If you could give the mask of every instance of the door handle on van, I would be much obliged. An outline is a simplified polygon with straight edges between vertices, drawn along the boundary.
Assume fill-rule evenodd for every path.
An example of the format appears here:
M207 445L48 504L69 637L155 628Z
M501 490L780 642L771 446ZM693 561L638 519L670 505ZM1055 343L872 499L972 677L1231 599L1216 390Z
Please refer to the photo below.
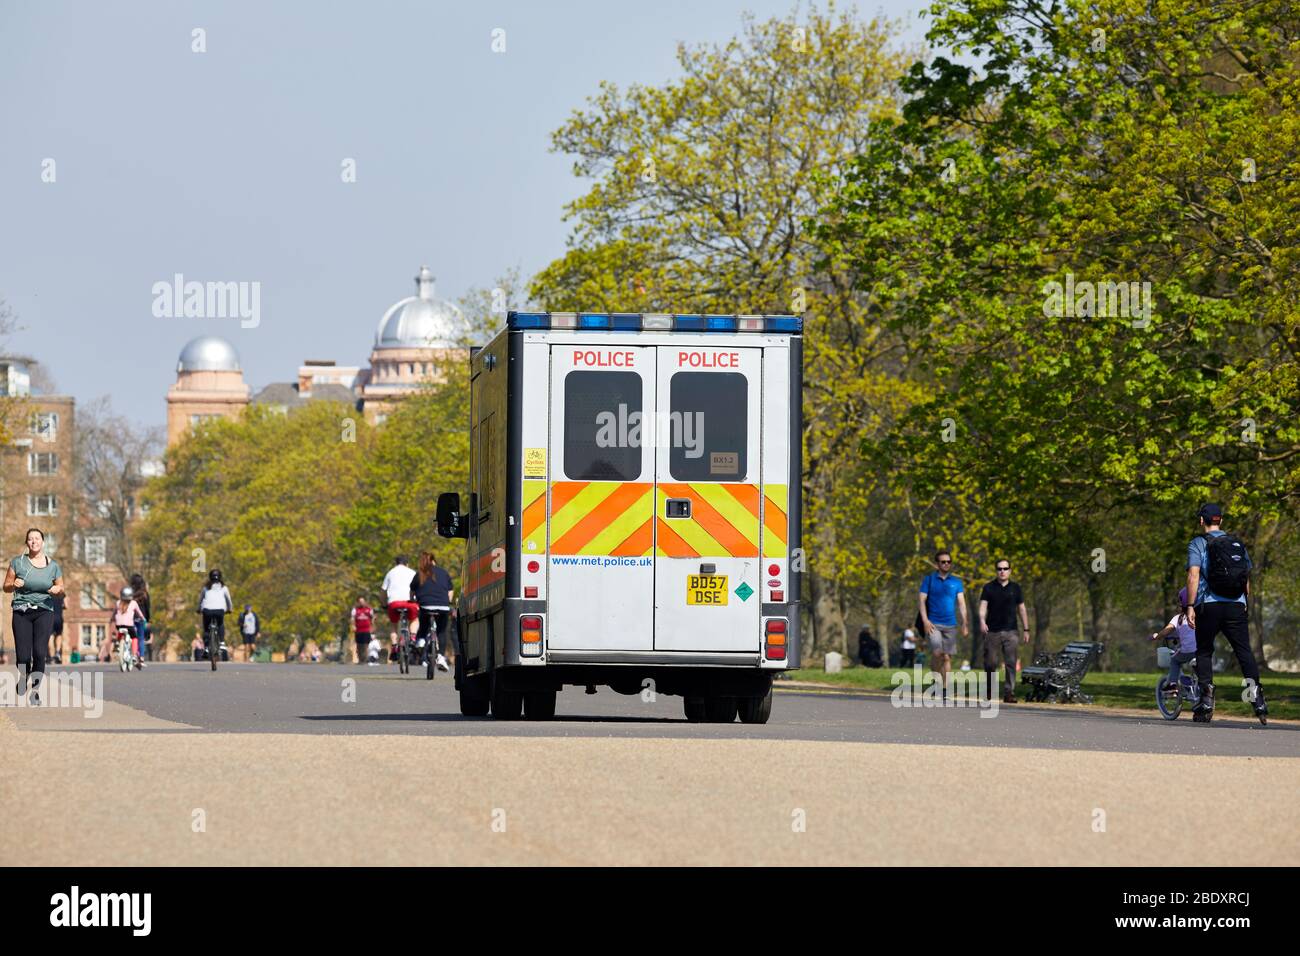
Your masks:
M691 499L680 498L676 499L666 499L666 506L665 516L669 518L690 518L691 514Z

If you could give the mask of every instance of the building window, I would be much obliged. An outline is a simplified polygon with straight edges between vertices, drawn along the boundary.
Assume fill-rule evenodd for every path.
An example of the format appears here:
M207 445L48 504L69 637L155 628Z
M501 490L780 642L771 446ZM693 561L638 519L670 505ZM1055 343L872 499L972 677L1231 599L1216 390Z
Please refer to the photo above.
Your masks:
M52 452L33 452L28 455L28 474L33 475L53 475L58 473L58 455Z
M85 561L91 565L103 565L106 561L107 539L103 536L86 536L85 541Z
M34 412L31 417L29 423L29 430L31 434L36 435L48 442L52 442L56 439L59 422L59 415L54 412Z
M190 415L190 422L192 426L197 426L214 419L221 417L220 415L211 413L196 413Z
M55 494L27 495L28 505L28 515L33 517L57 515L57 503Z
M80 605L82 609L90 610L95 609L107 609L108 599L106 585L98 582L82 586L80 593Z
M53 557L57 554L59 543L57 535L53 533L46 533L44 537L44 551L48 556Z
M101 625L81 624L80 629L80 637L81 647L87 649L94 649L98 647L106 637L106 625Z

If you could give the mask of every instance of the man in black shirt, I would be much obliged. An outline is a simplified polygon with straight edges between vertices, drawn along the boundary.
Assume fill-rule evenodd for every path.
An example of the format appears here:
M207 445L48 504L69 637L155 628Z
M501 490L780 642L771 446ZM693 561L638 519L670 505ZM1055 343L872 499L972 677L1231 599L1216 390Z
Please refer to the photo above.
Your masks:
M1004 558L995 562L996 578L984 585L980 595L979 608L980 629L984 637L984 663L989 694L992 695L993 675L996 670L999 651L1004 660L1006 675L1003 693L1003 702L1016 703L1014 689L1018 651L1016 619L1018 615L1022 623L1023 642L1028 643L1030 634L1027 614L1020 585L1010 580L1010 562Z

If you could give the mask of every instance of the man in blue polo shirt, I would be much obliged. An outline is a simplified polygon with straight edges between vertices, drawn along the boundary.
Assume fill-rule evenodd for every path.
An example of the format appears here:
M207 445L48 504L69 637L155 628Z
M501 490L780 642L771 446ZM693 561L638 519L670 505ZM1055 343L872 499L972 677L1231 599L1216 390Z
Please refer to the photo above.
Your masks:
M1252 564L1243 542L1221 529L1222 507L1208 502L1198 512L1200 532L1189 541L1187 593L1193 595L1186 619L1195 627L1197 646L1196 672L1203 695L1192 711L1194 722L1211 722L1214 708L1214 693L1212 662L1215 637L1222 631L1236 655L1249 691L1253 690L1252 708L1261 723L1266 723L1267 708L1259 677L1259 669L1249 643L1247 600L1249 592L1249 574Z
M936 571L928 574L921 583L918 601L923 632L928 636L934 669L942 673L946 697L947 677L950 671L952 655L956 653L958 617L962 636L966 637L969 633L968 616L962 580L951 574L952 559L949 551L941 550L935 554Z

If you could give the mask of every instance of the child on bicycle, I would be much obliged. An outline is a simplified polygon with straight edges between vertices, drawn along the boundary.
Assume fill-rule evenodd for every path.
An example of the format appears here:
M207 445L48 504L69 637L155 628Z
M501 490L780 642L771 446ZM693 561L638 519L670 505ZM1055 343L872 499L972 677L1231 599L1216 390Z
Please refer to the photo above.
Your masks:
M112 614L112 622L115 629L125 628L129 629L129 637L124 638L132 643L132 646L140 646L136 656L139 666L144 668L143 653L144 649L140 640L136 622L146 619L134 597L133 589L129 586L122 589Z
M1189 606L1186 586L1179 591L1178 598L1181 608L1180 612L1174 615L1163 629L1151 635L1151 639L1157 641L1165 640L1172 634L1177 635L1178 647L1171 659L1167 682L1177 687L1180 679L1183 665L1195 660L1197 647L1195 627L1188 622L1187 615Z

